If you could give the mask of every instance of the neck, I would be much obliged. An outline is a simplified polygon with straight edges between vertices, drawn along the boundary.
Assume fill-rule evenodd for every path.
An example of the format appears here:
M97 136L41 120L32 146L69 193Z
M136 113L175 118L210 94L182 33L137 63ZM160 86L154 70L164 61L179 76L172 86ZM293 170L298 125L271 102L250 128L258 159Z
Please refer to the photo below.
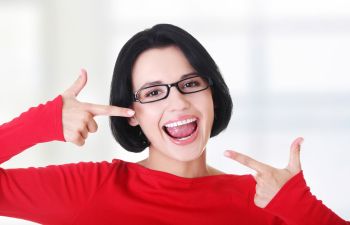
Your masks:
M206 150L203 151L199 158L191 161L180 161L170 158L163 154L158 151L153 151L150 149L149 153L149 157L144 160L137 163L149 169L166 172L178 176L188 178L200 177L204 176L208 176L209 174L208 168L206 164Z

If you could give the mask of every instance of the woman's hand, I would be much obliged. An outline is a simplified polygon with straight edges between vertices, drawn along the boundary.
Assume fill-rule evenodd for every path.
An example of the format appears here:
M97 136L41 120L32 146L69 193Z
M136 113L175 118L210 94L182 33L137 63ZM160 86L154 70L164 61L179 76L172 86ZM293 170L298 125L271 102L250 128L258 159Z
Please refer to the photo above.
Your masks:
M243 154L233 151L229 150L225 151L225 156L226 156L256 171L258 173L255 175L256 185L256 191L255 195L254 200L255 205L262 208L266 207L273 198L281 188L288 180L301 171L300 154L300 146L303 141L303 138L299 137L292 144L290 148L290 159L288 164L286 168L282 169L278 169L270 166L266 164L262 163Z
M96 122L93 117L99 115L113 116L117 116L130 117L134 115L134 111L130 109L107 105L100 105L89 103L80 102L76 98L81 90L83 89L87 81L87 72L82 69L79 77L70 88L67 89L62 95L63 103L62 116L62 120L64 137L67 142L71 142L79 146L85 145L84 144L89 132L92 133L96 132L98 127Z

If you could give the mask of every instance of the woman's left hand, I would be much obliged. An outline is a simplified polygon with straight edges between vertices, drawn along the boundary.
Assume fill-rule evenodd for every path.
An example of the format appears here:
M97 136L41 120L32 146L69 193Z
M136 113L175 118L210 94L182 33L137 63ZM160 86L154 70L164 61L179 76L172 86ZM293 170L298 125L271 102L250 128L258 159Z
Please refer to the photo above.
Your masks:
M256 181L256 191L255 195L254 200L255 205L262 208L266 207L286 182L295 175L301 171L300 154L300 146L304 139L300 137L295 139L290 148L290 157L289 162L286 168L282 169L275 168L266 164L260 162L250 157L240 153L230 150L225 151L225 156L226 156L256 171L257 173L254 177Z

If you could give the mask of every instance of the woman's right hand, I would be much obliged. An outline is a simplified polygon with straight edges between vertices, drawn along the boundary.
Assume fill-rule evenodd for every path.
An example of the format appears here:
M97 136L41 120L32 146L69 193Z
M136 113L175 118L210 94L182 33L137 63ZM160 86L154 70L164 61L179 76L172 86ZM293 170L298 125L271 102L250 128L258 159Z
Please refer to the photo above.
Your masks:
M134 111L130 109L126 108L119 107L107 105L100 105L89 103L80 102L76 99L79 93L84 87L87 81L87 73L83 68L79 77L70 88L67 89L62 95L63 102L62 115L62 120L64 137L67 142L71 142L79 146L85 145L84 144L89 132L92 133L96 132L98 127L94 117L98 115L130 117L134 115Z

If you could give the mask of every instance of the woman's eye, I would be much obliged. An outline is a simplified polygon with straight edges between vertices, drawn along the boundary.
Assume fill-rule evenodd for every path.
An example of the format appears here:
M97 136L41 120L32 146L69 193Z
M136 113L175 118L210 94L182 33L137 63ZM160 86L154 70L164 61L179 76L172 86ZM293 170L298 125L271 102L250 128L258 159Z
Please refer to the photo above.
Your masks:
M198 82L192 81L191 82L185 83L185 85L183 86L188 87L195 87L199 85Z
M159 95L160 91L158 90L153 90L148 92L144 95L147 97L151 97Z

